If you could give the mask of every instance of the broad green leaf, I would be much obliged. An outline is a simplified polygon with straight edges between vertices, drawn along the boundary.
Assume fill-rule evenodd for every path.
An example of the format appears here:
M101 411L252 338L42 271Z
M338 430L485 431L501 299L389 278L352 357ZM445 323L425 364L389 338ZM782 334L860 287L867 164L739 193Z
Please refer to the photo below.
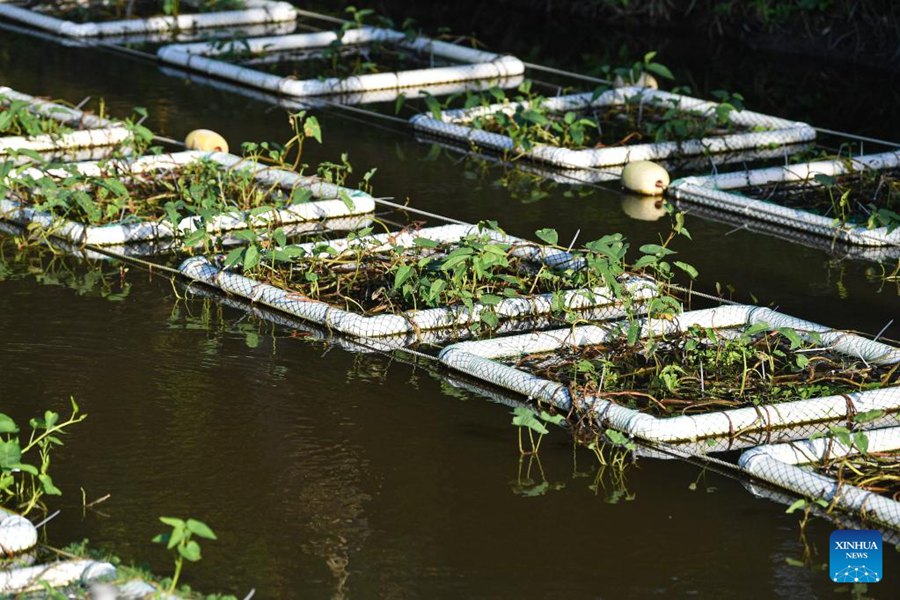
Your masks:
M414 244L416 247L429 248L436 248L441 244L438 242L427 238L421 237L416 237L414 240Z
M696 268L689 264L679 261L674 261L675 266L682 270L687 274L693 279L697 278L699 274Z
M802 346L802 340L799 334L793 329L785 327L782 327L777 330L779 333L789 340L791 350L796 349Z
M47 429L51 429L59 420L59 414L55 412L47 410L49 411L45 411L44 420L44 425Z
M50 475L44 473L37 475L40 481L44 492L49 495L61 495L61 491L54 485Z
M558 241L558 234L555 229L547 228L542 229L538 230L534 233L540 240L550 245L556 245Z
M614 444L620 445L624 445L628 443L628 438L622 433L616 430L610 429L606 429L605 434Z
M179 554L186 559L192 562L197 562L202 558L199 544L195 540L190 540L184 545L178 547Z
M401 265L395 273L393 289L395 290L400 288L413 274L413 267L410 265Z
M229 252L224 262L224 266L227 268L235 265L241 261L244 252L244 248L235 248Z
M186 523L187 529L196 535L202 538L214 540L218 538L210 527L201 521L193 519L188 519Z
M515 408L513 411L514 417L512 420L512 424L520 427L525 427L533 431L542 435L548 433L548 429L540 422L529 408L520 406Z
M885 411L881 409L874 409L872 410L866 411L858 413L853 417L853 421L861 424L870 422L882 417L885 413Z
M160 517L159 519L161 522L174 528L185 528L185 523L182 519L170 517Z
M0 412L0 433L17 433L19 430L17 426L13 420L8 416Z
M317 119L313 116L310 116L305 119L303 127L305 137L311 137L321 144L322 142L321 128Z
M0 442L0 469L8 470L21 462L21 449L18 440L14 439L3 442Z
M258 248L254 245L249 245L246 249L243 259L243 270L248 271L258 265L260 256Z
M647 244L640 246L639 251L645 254L652 255L661 258L664 256L675 254L675 251L669 249L663 246L656 244Z
M808 504L805 499L798 499L789 506L786 510L786 514L791 514L796 511L802 509L806 508Z
M644 66L645 70L670 80L675 78L670 70L665 66L659 63L654 63L650 62Z
M503 299L503 297L491 294L483 294L479 297L479 301L483 304L490 306L494 306L500 303Z
M425 99L425 103L433 118L438 121L442 121L442 108L440 103L435 97L431 95L427 95Z

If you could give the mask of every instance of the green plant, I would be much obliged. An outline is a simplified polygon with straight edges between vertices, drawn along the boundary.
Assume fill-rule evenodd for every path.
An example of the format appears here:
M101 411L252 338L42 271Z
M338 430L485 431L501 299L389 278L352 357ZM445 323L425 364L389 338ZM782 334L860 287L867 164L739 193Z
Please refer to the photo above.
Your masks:
M518 439L518 445L520 456L535 455L539 453L540 445L543 438L549 431L545 425L549 424L560 425L565 422L565 416L557 414L551 414L543 410L536 412L528 407L518 406L512 412L513 416L512 423L517 427ZM522 436L523 429L527 431L530 444L530 450L524 450ZM535 441L535 433L538 437Z
M251 224L268 220L255 218L273 211L310 201L315 177L290 189L255 176L253 163L262 163L302 173L307 166L302 162L304 142L309 138L322 142L321 128L316 118L301 111L288 117L294 134L284 145L265 142L244 144L244 151L249 162L226 168L209 158L201 158L188 164L133 172L129 160L117 156L97 162L97 169L82 169L75 163L59 165L44 163L25 170L17 169L11 160L0 164L0 192L32 208L66 219L90 225L124 224L142 221L167 222L174 231L179 232L182 221L190 216L195 218L193 231L184 236L185 246L212 246L217 240L205 225L223 213L243 213ZM145 152L153 138L153 134L138 122L128 122L133 135L132 152ZM345 158L343 166L344 174L331 178L343 180L352 169ZM139 115L147 114L141 109L136 109ZM364 178L367 186L371 174Z
M683 109L678 99L653 97L638 94L630 96L623 102L586 107L582 110L554 110L548 103L548 99L534 91L531 81L527 80L519 86L517 96L509 99L503 90L495 87L484 92L468 94L464 106L472 112L465 122L471 127L506 136L512 140L515 150L510 158L514 160L538 144L563 147L576 150L665 141L681 141L715 135L719 135L748 129L729 120L731 112L743 108L741 95L720 91L713 92L719 101L714 109L702 113ZM442 105L433 98L426 98L426 104L434 117L440 119ZM610 90L607 86L595 89L593 100Z
M72 130L59 120L35 112L31 104L22 100L10 100L0 94L0 135L9 136L34 136L44 134L62 134Z
M839 394L894 385L898 382L897 369L875 367L853 357L836 353L823 346L816 333L771 327L763 323L737 330L717 330L694 326L679 334L661 334L630 341L625 330L605 343L571 350L560 350L552 356L540 354L518 358L515 365L541 377L566 384L573 395L601 397L624 406L662 416L705 413L709 411L767 404ZM849 431L835 434L851 436Z
M0 412L0 500L2 504L11 503L17 511L26 514L41 504L41 498L45 495L60 495L61 491L55 485L50 474L51 458L56 447L64 445L60 437L69 427L84 420L87 416L79 413L79 408L75 400L71 398L71 413L65 421L60 421L60 414L50 410L45 411L43 417L33 418L28 422L31 430L26 442L19 437L20 429L13 419ZM36 457L37 462L27 462L32 455Z
M284 238L272 237L273 245L249 232L240 235L250 243L218 259L220 265L310 299L322 301L368 315L459 305L473 312L479 303L478 320L470 326L475 331L494 330L501 320L494 308L506 298L529 297L535 294L551 294L551 316L570 322L580 319L580 308L573 308L566 295L571 290L578 290L590 307L596 299L594 288L606 288L628 313L639 314L642 300L634 298L624 260L627 244L620 235L604 237L571 252L572 260L553 266L539 260L540 249L530 242L503 242L503 233L494 222L484 222L469 234L457 240L439 241L429 239L426 233L413 236L412 246L374 237L372 227L349 234L348 243L339 250L324 242L306 246L284 246ZM535 234L546 244L559 249L557 232L544 228ZM664 306L677 307L678 302L658 300L655 305L658 313Z
M217 537L211 528L201 521L190 518L186 520L170 517L160 517L160 521L170 527L171 531L157 535L153 538L152 542L166 545L167 550L175 551L175 568L169 589L169 594L175 591L182 569L184 560L191 562L197 562L201 560L201 547L194 537L215 541Z

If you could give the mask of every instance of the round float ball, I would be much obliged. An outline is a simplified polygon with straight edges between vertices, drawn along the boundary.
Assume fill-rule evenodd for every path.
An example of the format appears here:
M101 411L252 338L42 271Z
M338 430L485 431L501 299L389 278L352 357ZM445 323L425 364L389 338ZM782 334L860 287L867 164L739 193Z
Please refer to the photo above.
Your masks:
M665 201L660 197L650 197L633 194L625 194L622 200L622 208L626 215L633 219L643 221L656 221L666 214Z
M226 152L226 154L229 150L227 141L219 134L211 130L205 129L197 129L188 133L185 139L185 146L191 150Z
M617 88L634 86L655 89L659 89L658 83L654 76L643 71L636 80L630 75L628 77L626 81L620 74L615 77L613 85Z
M622 184L628 190L645 195L660 195L670 183L669 173L661 166L650 161L636 161L627 164L622 171Z
M11 556L30 549L36 545L38 535L35 526L27 519L18 515L11 515L4 518L0 524L0 554L8 556Z

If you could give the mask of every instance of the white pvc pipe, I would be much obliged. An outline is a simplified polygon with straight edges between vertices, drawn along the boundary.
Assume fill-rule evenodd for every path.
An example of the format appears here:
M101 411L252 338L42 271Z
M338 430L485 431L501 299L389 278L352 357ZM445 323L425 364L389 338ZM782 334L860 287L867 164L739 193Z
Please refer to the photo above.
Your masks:
M867 246L900 246L900 228L890 231L885 227L869 229L863 225L853 224L840 225L834 218L757 199L729 191L777 183L804 182L809 185L818 185L813 178L818 174L833 176L863 171L868 169L881 170L900 167L900 152L887 152L878 154L860 156L845 160L816 161L794 165L720 174L704 177L688 177L677 180L669 186L667 193L678 199L740 214L838 240L846 243Z
M65 586L77 581L86 582L103 577L114 577L116 572L115 568L111 563L82 559L63 561L37 566L0 571L0 594L11 595L44 590L44 583L52 587L58 587Z
M0 3L0 16L60 35L80 38L163 32L253 24L296 20L297 14L296 9L289 3L270 0L246 0L245 9L239 10L186 14L100 22L75 23L16 6Z
M840 458L859 453L853 449L845 446L835 439L820 438L795 443L762 446L745 451L739 459L739 466L750 475L796 493L805 498L822 499L852 513L861 514L866 520L900 531L900 503L886 497L846 484L839 484L836 479L796 465L817 463L829 457ZM869 442L868 452L900 451L900 427L864 432Z

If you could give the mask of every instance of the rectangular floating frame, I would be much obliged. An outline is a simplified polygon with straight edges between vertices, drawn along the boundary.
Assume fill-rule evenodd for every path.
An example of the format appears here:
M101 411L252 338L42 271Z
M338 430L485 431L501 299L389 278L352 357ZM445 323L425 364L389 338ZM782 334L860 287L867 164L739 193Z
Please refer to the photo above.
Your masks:
M131 133L123 125L86 113L80 110L37 98L14 90L8 87L0 87L0 108L14 102L26 102L29 106L29 110L37 115L57 121L75 130L69 133L53 134L44 134L33 136L0 136L0 156L16 151L24 150L42 153L116 145L130 139Z
M478 129L470 125L473 119L501 112L512 116L518 108L528 108L529 102L508 102L473 108L443 111L439 120L428 112L412 117L411 122L416 130L498 152L513 152L537 161L569 169L584 169L620 165L639 160L657 160L696 155L714 154L808 142L815 139L815 130L807 124L770 116L746 110L734 110L729 113L729 120L732 124L753 127L753 131L678 141L668 141L579 150L538 143L528 150L518 147L513 139L507 136ZM593 100L591 92L548 98L543 105L551 113L576 112L624 104L628 102L661 102L676 106L680 111L703 115L714 113L719 104L682 95L647 88L625 87L606 91Z
M855 413L876 409L900 411L900 386L883 389L712 412L700 415L684 415L662 418L618 405L599 394L579 399L577 409L591 412L599 426L612 428L647 442L680 443L716 438L736 439L740 436L814 423L824 423L850 419ZM479 341L463 342L449 346L440 353L440 361L454 370L568 412L573 406L573 400L566 385L501 363L498 359L510 359L524 355L602 344L620 334L617 323L602 326L586 326ZM820 334L823 344L837 352L860 358L869 363L884 365L900 362L900 349L850 333L835 330L762 307L735 305L682 313L674 320L643 320L642 336L684 332L694 325L715 329L747 327L760 323Z
M688 203L694 203L786 226L853 245L870 246L891 246L900 247L900 228L889 232L886 227L871 229L855 224L840 225L832 218L742 195L738 191L749 187L780 183L804 183L816 186L814 178L818 175L836 176L866 170L882 170L900 167L900 152L888 152L837 160L824 160L787 166L728 173L701 177L686 177L672 183L666 192L671 196Z
M900 503L890 498L841 482L834 478L816 472L814 468L824 460L851 456L859 453L858 449L848 447L835 438L824 437L796 442L761 446L745 451L738 460L740 468L753 477L812 500L822 499L851 514L859 515L866 521L900 531ZM891 427L864 432L868 441L868 452L881 452L900 451L900 427Z
M238 10L183 14L176 16L157 16L145 18L96 22L76 23L17 6L9 0L0 0L0 17L20 22L62 36L81 38L124 36L131 34L142 34L246 25L287 21L294 21L297 17L296 9L289 3L270 0L246 0L244 9Z
M499 80L520 75L524 72L524 64L515 57L486 52L424 37L410 39L402 32L377 27L364 27L345 31L341 37L333 31L255 38L223 43L200 43L168 45L158 50L159 60L282 95L296 97L353 94L383 90L398 90L473 80ZM299 80L267 73L227 62L221 57L239 50L243 52L264 53L324 49L339 41L342 45L364 45L379 42L391 43L410 51L465 64L403 71L359 75L346 78L332 78Z
M367 193L320 181L314 177L303 176L295 172L263 166L258 163L231 154L215 152L186 151L177 153L144 156L132 161L117 161L116 166L134 174L177 169L206 158L219 164L223 170L231 169L250 170L260 184L289 191L298 188L309 189L316 200L252 215L239 211L224 212L206 222L205 227L211 233L224 233L253 226L288 225L310 221L342 218L373 213L375 206L374 199ZM185 217L177 226L161 221L141 221L95 226L76 222L33 209L17 201L4 198L0 200L0 218L22 225L37 223L50 230L56 237L79 245L110 246L179 238L200 228L204 220L198 216ZM102 175L105 162L96 161L70 164L84 175ZM42 172L31 169L10 176L19 177ZM340 199L343 194L348 198L352 207Z
M480 321L486 305L476 302L471 310L461 305L369 316L306 297L217 267L206 257L191 257L178 268L186 277L220 289L226 292L320 325L354 338L365 339L406 336L406 344L437 341L429 333L441 329L457 339L468 335L468 327ZM389 250L394 247L414 248L416 238L425 238L437 242L455 242L480 231L476 225L446 225L413 231L403 231L330 241L327 245L334 251L341 252L358 246L371 250ZM491 307L507 330L518 331L514 324L521 320L524 327L533 328L533 320L552 315L552 293L506 299ZM581 269L583 261L568 252L536 244L491 230L484 230L495 242L513 245L511 251L515 256L552 267ZM589 290L568 290L564 292L565 307L585 312L588 317L598 320L621 317L625 313L622 304L603 287ZM623 283L637 303L652 297L657 293L656 283L647 278L632 276ZM299 244L306 252L313 252L321 243ZM320 252L319 256L328 256L327 252Z

